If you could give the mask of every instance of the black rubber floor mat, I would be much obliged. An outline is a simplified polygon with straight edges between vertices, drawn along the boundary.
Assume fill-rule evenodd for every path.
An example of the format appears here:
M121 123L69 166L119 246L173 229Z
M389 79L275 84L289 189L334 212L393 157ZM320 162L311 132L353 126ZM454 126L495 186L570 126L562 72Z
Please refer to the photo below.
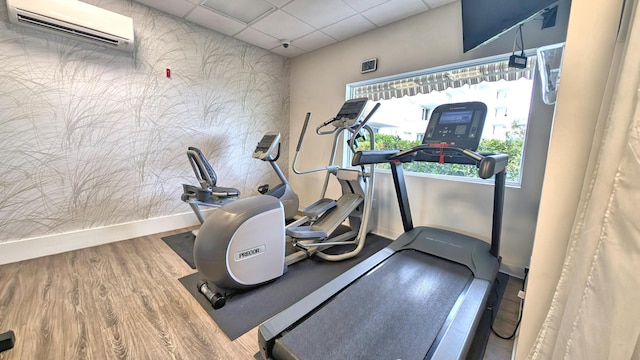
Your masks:
M291 305L376 252L390 244L390 240L370 233L367 237L365 245L358 257L338 262L330 262L312 258L306 259L290 266L287 272L281 277L270 283L236 295L227 299L226 304L222 309L214 310L211 305L197 289L198 282L203 278L198 272L179 279L183 285L201 305L231 340L235 339Z
M192 269L196 269L193 253L195 237L191 232L186 232L178 234L165 237L161 239L174 250Z

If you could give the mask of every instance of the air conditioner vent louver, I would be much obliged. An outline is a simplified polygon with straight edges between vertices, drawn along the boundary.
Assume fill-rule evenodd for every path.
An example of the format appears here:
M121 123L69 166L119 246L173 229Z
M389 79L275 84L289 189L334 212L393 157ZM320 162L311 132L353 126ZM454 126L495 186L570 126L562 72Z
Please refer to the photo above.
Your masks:
M61 35L123 51L132 52L135 47L135 38L132 18L114 12L77 0L6 0L9 18L10 22L16 24L54 34Z
M25 23L45 28L51 30L55 30L63 32L67 34L81 37L102 42L103 43L115 46L118 46L118 41L116 40L100 36L79 30L70 28L40 20L32 17L27 16L22 14L18 14L18 22Z

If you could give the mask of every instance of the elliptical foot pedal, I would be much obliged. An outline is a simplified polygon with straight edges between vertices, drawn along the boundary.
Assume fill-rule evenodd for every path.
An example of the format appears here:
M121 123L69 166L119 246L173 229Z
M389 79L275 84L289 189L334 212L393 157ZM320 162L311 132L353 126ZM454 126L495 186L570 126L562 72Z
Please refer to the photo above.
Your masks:
M325 212L336 207L337 202L333 199L323 198L313 203L303 210L303 214L311 219L315 219Z
M214 293L210 288L206 280L201 280L198 284L198 291L205 296L205 297L211 304L214 309L219 309L223 307L226 303L226 298L221 294L216 292Z
M328 238L326 230L318 229L312 226L299 226L297 227L291 227L286 229L286 234L291 237L299 239L324 239Z

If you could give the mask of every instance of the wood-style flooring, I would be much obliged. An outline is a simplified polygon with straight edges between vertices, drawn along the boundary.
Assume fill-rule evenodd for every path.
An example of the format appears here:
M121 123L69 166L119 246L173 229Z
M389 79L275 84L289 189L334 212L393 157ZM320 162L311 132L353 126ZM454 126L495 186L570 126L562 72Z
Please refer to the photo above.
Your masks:
M160 237L183 232L187 229L174 231L0 266L0 333L13 329L16 336L15 348L0 354L0 359L198 359L253 359L258 350L256 328L231 342L201 307L183 287L177 279L195 272L162 241ZM517 321L519 302L516 295L522 283L516 279L509 282L494 328L504 335L511 333ZM484 359L510 359L513 341L503 340L491 335Z
M521 279L510 277L493 325L493 329L502 337L510 337L516 328L520 312L520 298L517 296L519 291L522 289L523 283ZM508 360L512 358L512 351L514 344L514 339L505 340L498 337L492 332L489 338L484 356L484 360Z

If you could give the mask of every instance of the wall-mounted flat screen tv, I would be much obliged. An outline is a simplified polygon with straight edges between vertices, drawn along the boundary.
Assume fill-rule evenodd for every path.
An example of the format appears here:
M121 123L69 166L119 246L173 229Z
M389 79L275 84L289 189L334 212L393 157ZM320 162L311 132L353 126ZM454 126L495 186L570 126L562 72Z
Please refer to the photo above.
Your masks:
M559 0L461 0L462 10L463 40L463 47L464 53L472 50L497 38L502 34L534 17L553 5Z

